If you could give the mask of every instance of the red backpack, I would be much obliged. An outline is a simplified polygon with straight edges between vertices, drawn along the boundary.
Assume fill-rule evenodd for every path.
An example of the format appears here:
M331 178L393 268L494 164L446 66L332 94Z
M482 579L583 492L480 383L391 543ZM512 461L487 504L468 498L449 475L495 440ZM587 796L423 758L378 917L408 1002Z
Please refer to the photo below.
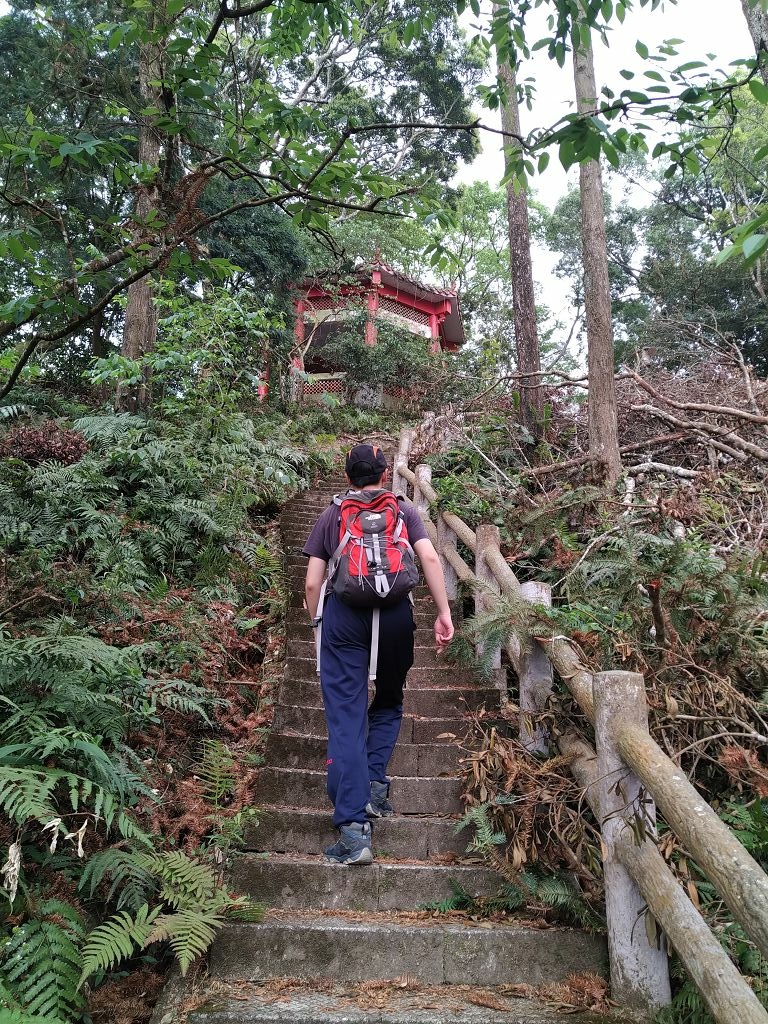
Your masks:
M378 608L395 604L405 598L418 584L419 576L408 534L403 510L397 497L389 490L362 490L334 496L334 502L339 508L339 544L328 565L328 581L335 594L347 604L359 607Z

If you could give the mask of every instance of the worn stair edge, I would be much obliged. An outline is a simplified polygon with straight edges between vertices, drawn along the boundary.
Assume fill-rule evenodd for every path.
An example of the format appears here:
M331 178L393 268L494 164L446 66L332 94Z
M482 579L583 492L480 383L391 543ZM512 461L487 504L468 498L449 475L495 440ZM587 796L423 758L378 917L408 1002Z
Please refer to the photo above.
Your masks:
M404 707L404 714L401 724L399 743L432 743L442 740L462 739L469 731L470 723L462 714L438 719L418 717L410 715L406 696ZM304 708L292 705L278 704L275 709L273 724L274 730L321 738L327 735L323 708Z
M411 714L426 717L438 717L454 713L462 713L467 710L479 710L483 708L495 711L500 705L500 692L494 688L451 686L415 686L407 685L404 698ZM278 702L308 708L318 708L324 706L320 686L316 679L285 678L279 693ZM416 676L417 680L423 682L423 677Z
M257 824L246 829L244 840L247 851L301 853L316 854L339 838L331 823L330 809L295 809L274 805L261 808ZM471 832L465 828L457 832L458 818L452 817L405 815L396 814L389 818L377 820L374 829L374 849L398 857L408 856L422 860L448 854L463 855L471 839Z
M473 865L439 865L376 861L364 870L345 870L343 866L327 864L319 857L314 858L275 854L265 857L245 853L235 861L229 876L236 891L248 895L269 906L284 909L313 909L367 911L413 910L448 898L453 894L452 879L473 897L495 896L503 885L503 878L496 871ZM380 842L374 830L373 846L378 857Z
M419 926L368 919L362 922L324 916L319 919L300 914L291 918L267 919L261 925L233 924L224 927L211 948L210 973L220 978L259 981L282 976L309 978L328 976L340 981L363 981L408 974L427 984L480 984L527 983L536 985L560 981L575 973L605 974L606 951L604 941L580 931L555 929L543 930L512 924L483 929L466 925L429 923Z
M396 746L388 767L389 776L427 776L456 775L465 752L457 745L452 743L416 744L399 742ZM289 768L303 768L311 770L324 770L327 753L327 741L320 737L297 736L273 731L268 738L265 753L265 763L270 766Z
M226 992L217 994L208 1002L189 1013L186 1024L554 1024L563 1021L563 1013L528 999L511 999L508 1010L492 1010L482 1003L482 996L499 998L492 989L482 988L476 1005L470 1001L471 993L453 993L450 987L411 994L399 991L396 978L386 994L387 1007L363 1008L353 1005L359 991L353 988L346 994L341 986L338 993L318 992L309 985L298 993L293 989L276 999L267 986L263 993L256 984L249 995L238 990L236 998L228 998ZM588 1013L578 1015L578 1024L609 1024L609 1020L618 1024L618 1017L609 1018ZM505 1001L502 992L501 1005Z
M314 632L308 622L305 624L292 623L291 636L288 642L286 652L288 657L303 659L314 659L316 655ZM433 632L430 628L430 636L424 628L415 634L414 653L417 665L424 667L441 665L454 668L436 648Z
M421 667L417 664L409 670L407 677L407 683L419 681L421 685L417 688L422 689L430 688L426 684L431 682L437 685L442 683L443 687L467 686L471 688L473 683L477 684L477 674L471 670L458 668L447 664ZM317 681L316 659L305 659L289 657L285 664L285 678L292 680L302 680Z
M330 803L326 790L326 772L265 767L260 770L254 792L255 804L285 804L289 799L297 807L328 807ZM392 780L389 797L400 813L425 814L459 813L463 809L461 781L457 778L443 777L423 777L407 778L401 777Z

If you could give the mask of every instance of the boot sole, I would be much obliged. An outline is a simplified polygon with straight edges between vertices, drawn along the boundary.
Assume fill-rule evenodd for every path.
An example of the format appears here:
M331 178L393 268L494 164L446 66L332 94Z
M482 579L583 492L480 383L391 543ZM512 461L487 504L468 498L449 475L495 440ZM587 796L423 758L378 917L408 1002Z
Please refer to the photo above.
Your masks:
M330 857L326 855L325 858L326 863L344 866L363 866L373 864L373 856L371 848L365 848L343 859L338 859Z
M377 819L389 817L394 815L394 809L386 811L377 811L370 803L365 807L365 812L368 817Z

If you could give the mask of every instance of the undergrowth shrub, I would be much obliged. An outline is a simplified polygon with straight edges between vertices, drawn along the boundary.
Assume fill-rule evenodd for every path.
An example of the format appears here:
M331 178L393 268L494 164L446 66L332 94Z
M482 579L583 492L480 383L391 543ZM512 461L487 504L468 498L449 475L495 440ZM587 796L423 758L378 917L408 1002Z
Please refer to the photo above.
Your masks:
M263 725L269 721L269 684L254 686L283 597L281 559L273 544L268 516L325 463L323 454L308 453L292 443L280 418L268 423L233 414L205 424L154 421L127 415L87 415L69 427L42 428L43 437L78 438L77 461L62 450L36 448L20 459L17 440L27 428L12 426L0 439L17 444L12 454L0 446L0 853L6 911L0 924L0 1013L51 1024L74 1024L86 1012L89 994L115 967L161 961L169 948L184 970L204 951L227 916L258 921L262 908L224 888L223 866L256 818L248 803Z

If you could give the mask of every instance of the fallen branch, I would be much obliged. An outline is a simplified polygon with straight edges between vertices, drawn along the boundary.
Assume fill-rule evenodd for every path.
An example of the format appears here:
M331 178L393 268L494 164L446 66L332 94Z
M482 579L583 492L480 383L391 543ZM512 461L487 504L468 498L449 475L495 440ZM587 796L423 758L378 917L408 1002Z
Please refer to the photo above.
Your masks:
M763 425L768 424L768 416L755 412L748 412L742 409L705 403L690 402L680 402L673 399L659 391L637 373L632 370L625 372L622 376L633 380L644 390L653 397L665 404L682 411L692 410L698 412L704 412L731 417Z
M531 476L536 477L577 467L593 461L593 457L590 453L582 456L562 462L550 464L520 471L520 476ZM619 450L622 455L655 445L683 440L686 436L683 431L658 436L623 446Z
M733 428L724 427L704 420L683 420L655 406L647 404L630 406L633 411L646 412L672 425L691 433L711 435L715 438L726 438L730 448L752 455L760 461L768 463L768 451L736 434Z
M627 468L626 472L633 474L648 472L661 472L670 475L678 476L685 479L695 479L700 475L698 471L692 470L657 462L650 461Z

